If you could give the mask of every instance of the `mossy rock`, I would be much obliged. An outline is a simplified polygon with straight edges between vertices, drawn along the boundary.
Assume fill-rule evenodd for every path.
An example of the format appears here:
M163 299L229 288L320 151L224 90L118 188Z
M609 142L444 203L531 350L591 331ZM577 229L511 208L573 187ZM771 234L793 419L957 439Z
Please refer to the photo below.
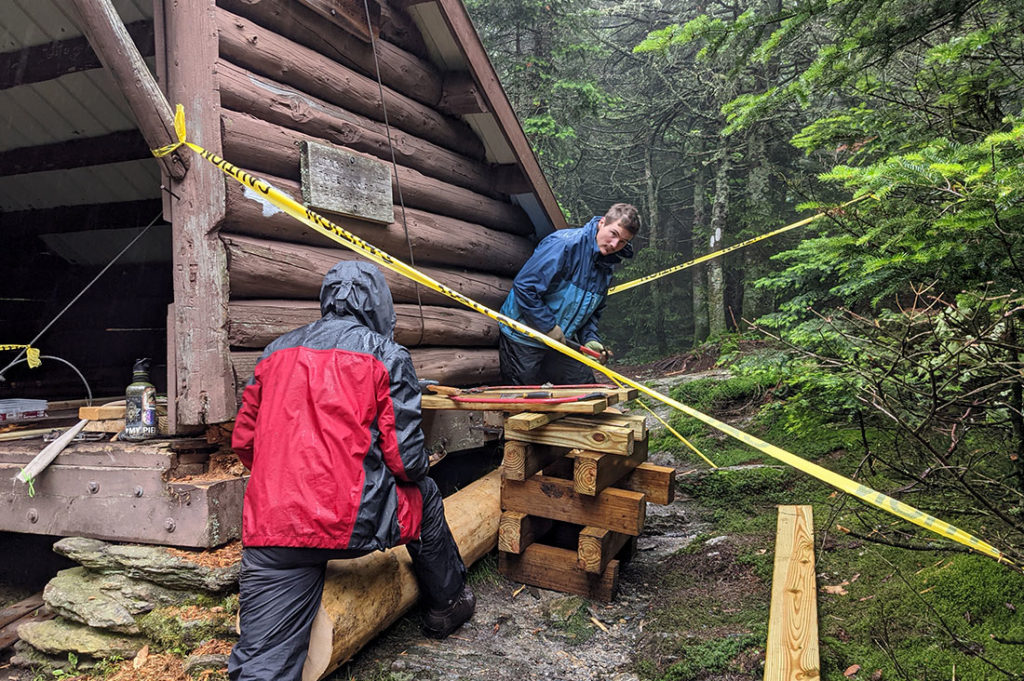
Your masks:
M234 614L222 607L206 608L194 605L183 607L174 606L157 608L138 618L137 623L142 634L162 649L182 652L193 649L206 640L213 638L236 637Z

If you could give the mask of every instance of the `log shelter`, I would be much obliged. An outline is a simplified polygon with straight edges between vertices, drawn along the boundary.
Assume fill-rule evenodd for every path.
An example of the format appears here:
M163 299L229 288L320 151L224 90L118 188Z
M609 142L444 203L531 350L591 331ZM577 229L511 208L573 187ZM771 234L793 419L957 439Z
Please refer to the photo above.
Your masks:
M172 106L183 104L189 139L283 190L359 236L485 305L498 306L539 238L567 224L460 0L15 0L0 4L0 229L7 247L0 254L0 345L32 343L43 352L42 366L32 369L11 350L0 351L0 398L63 400L123 396L136 357L153 358L152 381L167 398L166 433L193 437L184 445L72 444L67 450L81 466L38 486L39 497L29 503L16 485L0 495L0 530L60 534L75 532L116 539L210 547L238 535L226 518L241 506L241 483L215 489L169 490L209 452L199 440L234 418L242 389L267 341L318 316L319 281L333 263L358 256L286 216L186 149L158 161L149 150L174 141ZM462 387L497 381L497 326L478 314L388 272L398 316L397 340L410 348L419 376ZM49 484L52 499L86 499L110 523L157 497L195 514L195 527L184 533L170 506L150 509L152 529L129 532L83 528L63 506L44 507ZM479 415L428 412L425 421L445 442L489 429ZM0 444L0 474L14 470L41 447L39 439Z

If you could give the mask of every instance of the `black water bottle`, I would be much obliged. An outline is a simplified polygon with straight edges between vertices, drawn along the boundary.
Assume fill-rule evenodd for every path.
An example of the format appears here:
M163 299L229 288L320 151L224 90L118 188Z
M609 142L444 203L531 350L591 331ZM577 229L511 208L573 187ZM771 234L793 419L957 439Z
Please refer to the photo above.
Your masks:
M137 359L133 367L133 382L126 388L126 409L124 438L130 440L143 440L157 436L158 430L156 408L156 390L149 378L150 358Z

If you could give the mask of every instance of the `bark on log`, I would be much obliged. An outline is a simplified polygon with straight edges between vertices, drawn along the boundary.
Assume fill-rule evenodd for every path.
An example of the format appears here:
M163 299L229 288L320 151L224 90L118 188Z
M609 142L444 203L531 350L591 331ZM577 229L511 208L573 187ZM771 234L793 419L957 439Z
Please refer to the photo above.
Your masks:
M500 197L495 181L499 175L487 164L467 158L440 146L396 129L391 129L390 144L387 130L383 124L351 112L285 85L248 71L221 59L217 69L220 80L222 106L253 115L261 119L344 147L375 156L390 164L393 150L396 162L432 177L494 197Z
M496 346L498 330L497 323L480 314L467 310L403 304L397 304L395 308L397 319L394 339L409 348L420 345L475 346ZM228 338L232 346L261 349L280 335L321 318L319 301L309 301L272 299L268 300L234 301L229 304Z
M408 262L410 247L417 262L462 267L484 268L497 274L515 275L533 252L533 246L526 238L489 229L476 224L412 209L404 210L405 223L408 227L408 242L403 224L403 211L396 206L394 223L384 226L328 213L326 217L339 226L399 259ZM224 230L237 233L320 246L337 245L334 241L308 227L272 206L261 196L227 177L227 213ZM260 177L301 203L301 191L297 182L265 174Z
M425 210L465 220L471 220L497 230L522 235L532 233L533 227L524 211L517 206L429 177L418 171L399 165L396 174L392 176L392 191L397 200L400 190L406 206ZM312 136L270 123L250 115L225 109L222 114L224 156L235 165L251 168L259 174L267 173L295 180L300 178L300 150L302 141L328 143L325 139Z
M222 234L228 253L229 286L232 298L291 298L317 300L324 275L338 262L363 260L363 256L342 247L327 248L273 241L238 235ZM450 288L476 301L492 308L500 307L511 287L512 280L486 273L419 266L422 272ZM444 295L416 284L406 277L380 267L396 303L413 303L436 306L462 308L461 304Z
M418 378L436 380L441 384L453 386L472 386L484 384L496 384L499 379L499 362L497 349L433 348L411 348L410 353ZM236 386L236 399L239 405L245 384L252 377L255 366L261 355L261 351L238 351L229 353Z
M386 40L376 39L377 58L376 63L370 46L336 26L324 21L315 13L290 0L218 0L218 5L231 12L352 68L375 80L379 63L381 80L387 86L405 95L433 107L439 102L443 89L443 80L432 64Z
M322 602L331 626L313 628L304 678L316 679L337 668L416 603L419 593L406 547L401 547L385 552L374 553L356 560L329 562ZM445 516L466 566L473 564L496 546L500 511L499 499L500 471L494 471L445 499Z
M216 15L220 32L220 55L252 71L293 86L337 105L378 120L383 120L379 88L377 82L308 48L224 10L219 10ZM384 88L384 99L391 125L476 159L484 158L483 144L468 125L388 88Z

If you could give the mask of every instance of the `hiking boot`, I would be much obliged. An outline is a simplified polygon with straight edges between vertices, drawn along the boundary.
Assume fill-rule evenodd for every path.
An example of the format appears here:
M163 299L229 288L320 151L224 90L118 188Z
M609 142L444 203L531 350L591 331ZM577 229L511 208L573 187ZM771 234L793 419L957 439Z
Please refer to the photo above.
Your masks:
M475 610L475 596L468 585L464 585L460 594L446 607L428 609L423 616L422 628L425 635L431 638L444 639L455 631L463 624L471 618Z

